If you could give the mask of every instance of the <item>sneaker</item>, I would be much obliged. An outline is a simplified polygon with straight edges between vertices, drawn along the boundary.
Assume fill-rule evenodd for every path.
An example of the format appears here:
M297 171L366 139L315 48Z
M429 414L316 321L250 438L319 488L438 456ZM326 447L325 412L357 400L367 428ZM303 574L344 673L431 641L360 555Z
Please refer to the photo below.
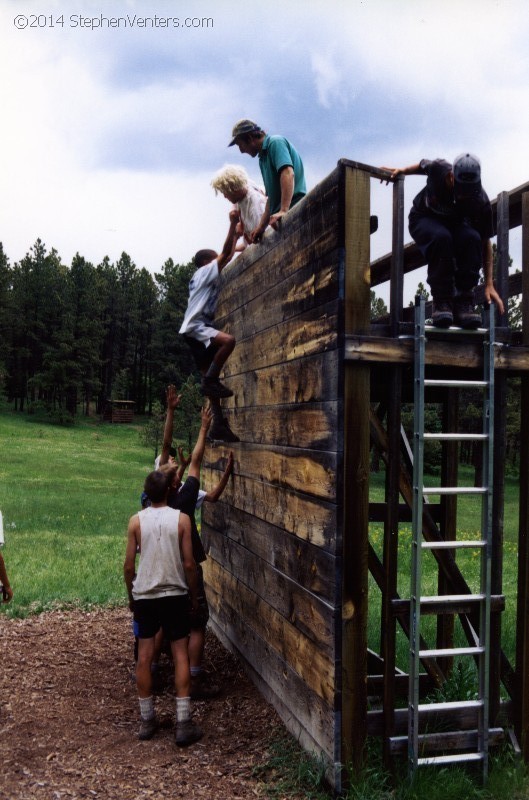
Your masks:
M232 431L227 422L223 418L222 422L217 422L214 420L208 432L207 437L209 441L221 441L231 443L239 442L240 440L238 436Z
M190 716L187 720L181 721L177 721L175 735L175 742L177 746L182 747L188 746L202 738L203 732L193 721Z
M233 396L233 391L221 383L219 379L206 376L202 378L200 391L205 396L216 399L225 398Z
M221 687L212 682L207 673L202 672L197 676L191 678L191 686L190 695L192 700L209 699L213 698L219 695L221 691Z
M440 300L436 301L434 298L432 313L432 325L439 328L447 328L451 326L453 322L452 302L449 300Z
M472 292L466 292L458 295L454 300L454 313L456 324L465 329L475 329L479 327L481 323L481 314L476 312L474 305Z
M141 740L148 740L152 738L158 727L158 722L156 716L155 716L148 720L141 719L140 727L138 737Z

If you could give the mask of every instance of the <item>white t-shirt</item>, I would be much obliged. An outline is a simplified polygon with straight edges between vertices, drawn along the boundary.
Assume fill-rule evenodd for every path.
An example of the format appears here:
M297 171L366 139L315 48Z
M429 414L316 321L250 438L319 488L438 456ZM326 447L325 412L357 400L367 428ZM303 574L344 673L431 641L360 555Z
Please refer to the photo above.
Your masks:
M249 180L247 194L242 200L238 201L237 206L239 210L244 228L245 238L259 225L266 206L267 198L255 183Z
M213 322L218 294L219 272L217 259L204 266L197 269L192 278L189 285L189 296L187 309L179 332L182 334L186 333L192 335L193 329L204 325L209 326Z
M132 587L133 599L153 599L161 597L182 595L189 592L181 557L178 530L180 512L169 507L164 506L155 508L148 507L138 513L141 535L141 550L139 566Z

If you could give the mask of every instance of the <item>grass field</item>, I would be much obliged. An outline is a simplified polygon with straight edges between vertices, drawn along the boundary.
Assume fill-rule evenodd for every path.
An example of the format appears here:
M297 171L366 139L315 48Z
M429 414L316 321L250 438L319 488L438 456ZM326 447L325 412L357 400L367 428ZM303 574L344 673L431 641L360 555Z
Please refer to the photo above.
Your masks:
M0 509L3 513L5 538L4 557L15 596L12 603L0 609L9 616L22 616L61 605L121 604L125 599L122 571L126 531L129 517L138 510L143 481L153 462L153 452L141 444L136 426L100 424L94 420L81 421L72 428L47 425L5 410L0 413L0 448L3 457L0 467Z

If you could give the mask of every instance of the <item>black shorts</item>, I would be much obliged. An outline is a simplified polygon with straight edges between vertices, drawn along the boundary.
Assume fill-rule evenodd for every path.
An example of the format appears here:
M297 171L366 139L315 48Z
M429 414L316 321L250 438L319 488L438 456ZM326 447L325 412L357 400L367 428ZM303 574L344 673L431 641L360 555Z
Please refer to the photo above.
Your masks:
M190 611L188 594L175 596L168 596L160 598L134 600L134 620L138 638L153 638L161 627L165 637L171 641L186 638L190 632Z
M209 619L209 608L204 586L202 565L197 564L198 592L198 612L191 617L191 630L200 630L205 628Z
M184 338L191 350L197 366L200 371L204 371L208 369L211 364L218 349L214 342L210 340L210 344L207 348L204 343L185 334L184 333Z

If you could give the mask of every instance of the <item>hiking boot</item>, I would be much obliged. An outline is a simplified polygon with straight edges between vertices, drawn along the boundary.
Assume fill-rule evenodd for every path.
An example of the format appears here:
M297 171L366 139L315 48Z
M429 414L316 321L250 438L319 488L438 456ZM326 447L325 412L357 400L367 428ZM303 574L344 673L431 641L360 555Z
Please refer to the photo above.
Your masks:
M202 394L208 397L216 399L225 398L233 396L233 391L221 383L219 379L205 376L201 380L201 388L200 390Z
M477 329L481 324L481 314L476 312L474 305L472 292L462 292L454 300L454 315L456 323L462 328L467 329Z
M216 440L231 443L239 442L240 440L228 425L227 421L223 418L221 422L217 422L214 420L208 432L207 436L208 440L212 441Z
M151 739L158 727L158 722L156 716L154 716L148 720L141 719L140 727L138 737L141 740L147 740Z
M219 695L221 691L221 687L211 681L211 680L207 674L203 672L195 677L191 677L191 686L190 695L192 700L206 699L210 699Z
M181 721L177 721L175 735L175 742L177 746L182 747L188 746L202 738L203 732L193 721L190 716L187 720Z
M450 300L437 300L433 299L432 316L432 325L439 328L447 328L451 326L453 322L452 301Z

